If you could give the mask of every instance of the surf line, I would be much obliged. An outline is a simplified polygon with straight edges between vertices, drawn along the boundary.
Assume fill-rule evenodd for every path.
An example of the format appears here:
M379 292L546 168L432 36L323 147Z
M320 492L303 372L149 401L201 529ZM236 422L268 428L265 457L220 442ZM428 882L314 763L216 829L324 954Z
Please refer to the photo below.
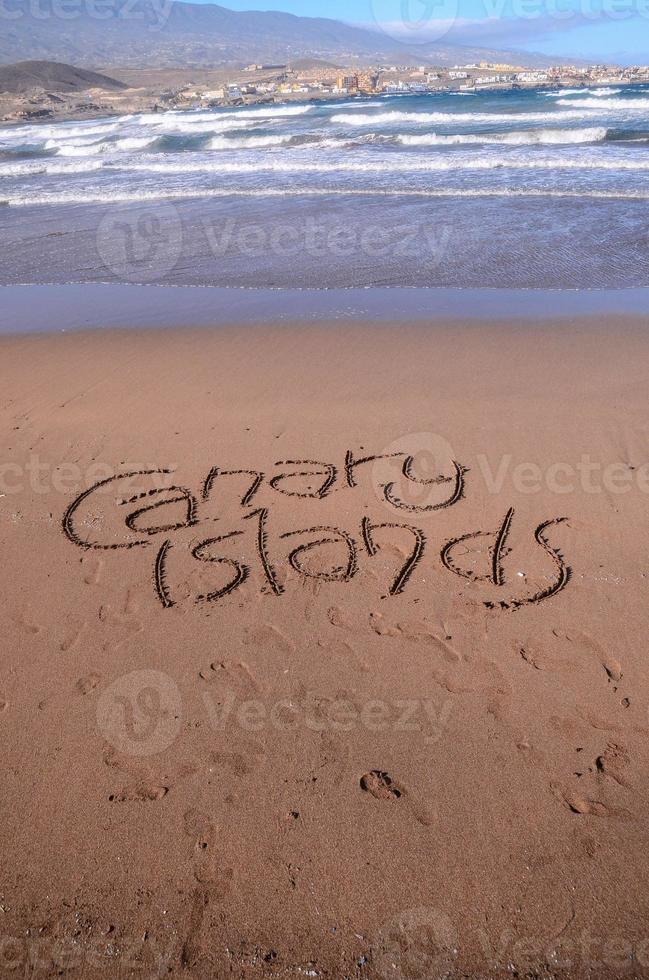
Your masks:
M581 191L483 189L475 188L464 190L441 189L437 190L423 190L393 188L385 189L320 188L302 189L267 188L254 190L228 189L197 189L193 191L158 191L135 193L116 192L110 195L68 195L64 194L7 198L0 200L0 205L12 207L40 206L62 204L112 204L161 200L188 200L236 197L249 198L300 197L355 197L382 198L393 197L416 198L508 198L567 199L621 200L634 201L649 200L649 192L599 191Z

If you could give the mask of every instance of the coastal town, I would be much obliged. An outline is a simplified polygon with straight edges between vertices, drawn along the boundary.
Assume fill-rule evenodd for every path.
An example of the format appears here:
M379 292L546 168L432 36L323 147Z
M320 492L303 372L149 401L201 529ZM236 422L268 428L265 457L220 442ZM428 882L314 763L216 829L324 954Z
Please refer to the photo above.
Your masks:
M554 87L639 84L649 82L649 66L621 68L603 65L580 67L575 65L534 69L502 63L485 63L459 65L436 69L425 65L382 65L367 69L341 68L330 64L313 62L308 64L266 66L253 64L244 69L246 78L228 82L212 92L198 90L177 94L204 100L229 101L261 96L325 96L391 94L425 94L439 92L474 92L482 90L547 86Z
M316 59L304 59L287 64L254 64L230 68L144 69L100 67L101 76L65 65L48 62L22 63L31 66L28 85L13 86L0 82L0 121L15 122L98 117L141 112L162 112L177 109L212 108L292 101L318 101L349 97L359 98L380 95L447 93L469 94L518 89L609 86L625 86L649 83L649 66L620 67L608 65L564 65L539 69L503 63L473 63L442 67L426 65L386 64L372 66L340 65ZM1 71L10 77L12 65Z

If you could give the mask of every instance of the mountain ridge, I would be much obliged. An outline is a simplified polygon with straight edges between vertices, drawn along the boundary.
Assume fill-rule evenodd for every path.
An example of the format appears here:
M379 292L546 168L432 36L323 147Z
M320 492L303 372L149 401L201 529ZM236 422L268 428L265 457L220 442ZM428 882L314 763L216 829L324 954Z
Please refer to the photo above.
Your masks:
M179 0L133 0L133 5L114 0L115 8L102 4L103 17L92 16L93 7L79 8L71 18L23 16L7 21L0 42L0 65L15 62L17 50L26 59L60 61L91 68L101 65L119 67L211 67L242 66L249 62L287 62L307 57L337 62L367 64L379 62L437 65L443 66L478 61L509 62L535 68L568 61L535 54L439 42L414 44L400 42L381 32L331 19L304 17L277 11L233 11L218 4L183 2Z

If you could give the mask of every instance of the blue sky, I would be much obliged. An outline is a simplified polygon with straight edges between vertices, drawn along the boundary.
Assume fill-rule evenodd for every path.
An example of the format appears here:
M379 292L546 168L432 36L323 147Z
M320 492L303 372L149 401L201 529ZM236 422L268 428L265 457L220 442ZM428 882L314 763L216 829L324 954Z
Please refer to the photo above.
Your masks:
M223 0L222 5L237 10L279 10L303 16L329 17L384 30L392 36L412 40L442 40L501 48L512 48L591 60L630 63L649 63L649 0Z

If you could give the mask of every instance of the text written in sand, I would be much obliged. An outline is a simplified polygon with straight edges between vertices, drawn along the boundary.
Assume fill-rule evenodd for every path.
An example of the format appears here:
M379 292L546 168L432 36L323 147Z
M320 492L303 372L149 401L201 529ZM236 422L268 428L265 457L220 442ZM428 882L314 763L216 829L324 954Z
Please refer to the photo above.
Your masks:
M292 460L275 463L271 473L256 469L211 467L197 491L174 483L170 469L140 470L118 474L92 485L69 506L62 520L63 533L75 545L85 550L116 551L156 547L151 579L159 602L167 610L182 602L215 604L241 589L254 587L255 571L263 590L279 597L286 592L289 568L300 577L327 583L350 583L365 566L390 549L399 556L384 585L385 598L402 595L412 585L429 550L442 569L475 585L472 593L489 609L512 610L552 599L570 582L571 569L551 538L552 530L566 518L550 518L525 532L541 567L535 584L520 572L510 571L511 538L517 517L512 507L491 527L470 528L430 550L430 522L460 505L465 498L468 468L452 459L438 472L421 476L415 456L404 453L366 455L349 450L342 465L311 460ZM365 512L349 530L316 517L309 526L295 526L297 510L306 505L326 511L329 502L337 493L355 494ZM395 466L396 479L383 480L378 464ZM374 492L373 511L364 492L369 484ZM275 509L281 498L290 498L292 506ZM335 513L350 510L346 502Z

